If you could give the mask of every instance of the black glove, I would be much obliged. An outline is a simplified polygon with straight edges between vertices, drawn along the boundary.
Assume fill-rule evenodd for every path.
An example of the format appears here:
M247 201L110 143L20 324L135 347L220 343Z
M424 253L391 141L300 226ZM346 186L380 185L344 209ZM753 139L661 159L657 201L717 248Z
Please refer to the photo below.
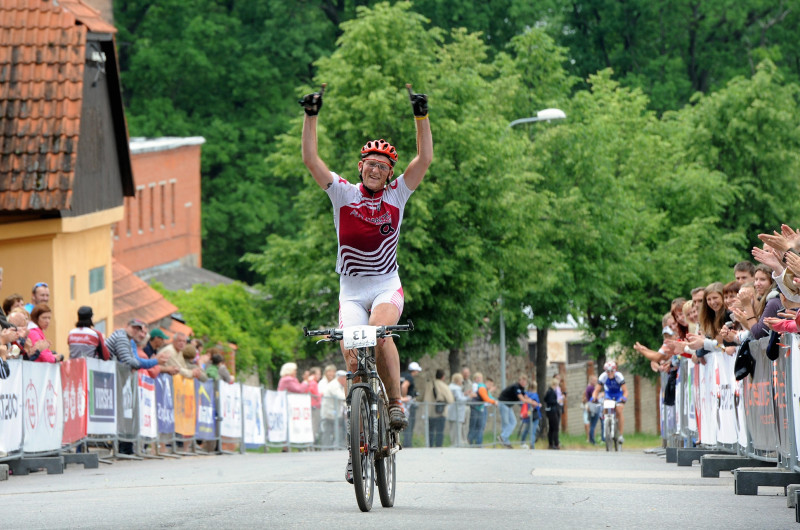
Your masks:
M422 118L428 115L427 94L418 94L413 92L411 84L406 83L406 86L412 106L413 112L415 117Z
M321 108L323 103L322 96L322 91L305 95L302 99L298 100L298 103L304 108L305 112L308 116L316 116Z
M427 95L423 94L409 93L413 111L415 117L424 117L428 115L428 110Z

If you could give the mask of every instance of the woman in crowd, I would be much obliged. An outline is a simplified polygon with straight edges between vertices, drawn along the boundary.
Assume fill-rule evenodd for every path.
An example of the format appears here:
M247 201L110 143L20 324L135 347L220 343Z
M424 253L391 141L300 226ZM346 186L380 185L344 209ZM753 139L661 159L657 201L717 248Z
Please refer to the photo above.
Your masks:
M454 403L454 397L449 387L445 382L445 371L437 368L434 381L429 381L426 385L422 400L426 403L429 426L429 447L439 447L443 446L444 428L446 419L445 415L447 404Z
M44 304L37 304L33 309L31 313L31 323L33 324L30 329L28 338L35 347L34 351L30 352L28 360L39 362L47 362L51 363L63 361L63 355L56 354L50 350L49 342L45 337L44 332L48 329L52 316L52 312L48 305Z
M4 300L2 305L3 311L5 315L10 315L13 309L20 308L24 309L25 303L23 297L16 293L9 296Z
M285 390L294 393L309 393L309 386L307 382L300 383L297 377L297 372L298 368L297 363L289 362L284 364L283 364L280 370L280 378L277 390L281 391Z
M215 380L221 380L227 383L234 383L234 378L230 373L227 367L224 363L224 358L219 349L212 347L207 350L207 352L210 356L210 365L206 368L206 372L209 377Z
M466 418L466 402L472 397L465 394L463 390L464 378L459 372L452 375L449 387L454 399L454 403L448 408L447 414L447 418L450 425L450 440L451 446L459 447L464 445L464 440L461 439L462 428Z
M488 410L487 412L485 403L496 404L496 400L491 395L484 381L484 375L480 372L476 372L473 377L475 388L476 396L473 400L478 404L472 405L468 437L468 442L472 445L482 445Z

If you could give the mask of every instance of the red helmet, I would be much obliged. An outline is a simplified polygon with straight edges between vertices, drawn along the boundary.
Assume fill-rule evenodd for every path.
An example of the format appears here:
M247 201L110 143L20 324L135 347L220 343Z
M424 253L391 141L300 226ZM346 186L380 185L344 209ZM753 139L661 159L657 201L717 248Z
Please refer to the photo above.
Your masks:
M367 142L361 150L361 159L365 158L370 154L380 154L388 157L391 165L393 167L397 161L397 154L394 147L383 139L373 140Z

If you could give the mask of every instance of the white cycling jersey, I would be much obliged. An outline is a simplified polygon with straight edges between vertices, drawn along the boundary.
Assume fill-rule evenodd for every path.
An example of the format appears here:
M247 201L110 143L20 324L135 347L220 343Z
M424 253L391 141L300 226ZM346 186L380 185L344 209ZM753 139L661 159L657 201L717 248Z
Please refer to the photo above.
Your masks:
M413 192L406 184L403 175L390 182L386 188L374 194L370 193L362 184L354 185L332 172L333 182L326 191L333 205L334 222L337 234L338 246L336 272L344 276L382 276L398 270L396 257L399 234L406 202Z

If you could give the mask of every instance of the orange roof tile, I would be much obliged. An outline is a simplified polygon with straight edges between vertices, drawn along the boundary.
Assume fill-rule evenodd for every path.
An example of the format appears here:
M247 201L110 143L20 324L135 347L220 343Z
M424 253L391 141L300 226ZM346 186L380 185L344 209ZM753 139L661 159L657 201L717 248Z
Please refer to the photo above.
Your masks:
M136 276L128 269L116 260L112 260L112 268L114 296L114 322L117 327L123 326L134 317L140 319L152 326L179 309L165 299L162 295L153 289L145 282Z
M0 210L52 210L70 209L75 172L81 115L87 32L116 33L115 28L101 19L99 12L77 0L1 0L0 5L0 142Z

